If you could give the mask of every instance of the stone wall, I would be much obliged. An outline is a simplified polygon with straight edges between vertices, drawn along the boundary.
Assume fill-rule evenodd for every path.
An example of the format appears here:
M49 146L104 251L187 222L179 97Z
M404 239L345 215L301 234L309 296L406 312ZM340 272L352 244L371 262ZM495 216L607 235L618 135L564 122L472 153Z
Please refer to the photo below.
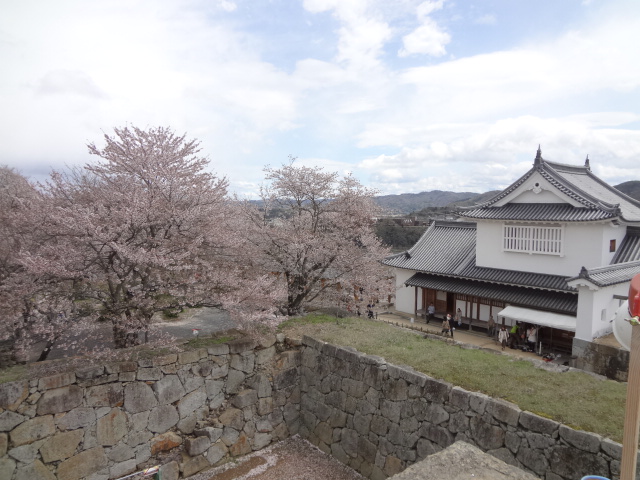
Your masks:
M117 478L151 465L162 464L162 480L173 480L191 475L234 456L246 454L297 433L299 421L299 350L277 353L275 341L257 347L253 341L243 339L224 344L141 360L115 363L28 381L18 381L0 385L0 480L104 480Z
M621 445L592 433L575 430L552 420L519 409L516 405L478 393L470 392L405 367L388 364L383 358L360 353L350 348L338 347L305 337L303 345L300 385L301 401L299 433L320 448L373 480L380 480L392 475L459 440L472 444L506 462L547 480L579 479L588 473L617 479L620 469Z
M572 365L580 369L596 373L618 381L627 381L629 364L629 352L619 348L574 338L572 350L572 354L575 358Z
M283 343L256 346L250 339L132 362L121 362L33 380L0 384L0 480L111 480L149 465L162 464L162 480L175 480L261 448L297 433L372 480L384 479L461 439L504 461L547 480L574 480L591 473L615 479L620 473L621 445L595 434L578 431L521 409L509 402L470 392L405 367L388 364L384 359L304 337L301 347L286 351Z

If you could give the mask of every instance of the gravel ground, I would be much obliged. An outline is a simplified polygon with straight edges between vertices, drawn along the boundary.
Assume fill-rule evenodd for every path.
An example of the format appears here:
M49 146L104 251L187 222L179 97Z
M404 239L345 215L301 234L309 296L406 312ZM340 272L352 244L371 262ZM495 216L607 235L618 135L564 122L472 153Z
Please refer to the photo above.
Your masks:
M248 455L234 462L188 477L188 480L322 480L364 480L365 477L326 454L310 443L296 435L288 439L262 450Z

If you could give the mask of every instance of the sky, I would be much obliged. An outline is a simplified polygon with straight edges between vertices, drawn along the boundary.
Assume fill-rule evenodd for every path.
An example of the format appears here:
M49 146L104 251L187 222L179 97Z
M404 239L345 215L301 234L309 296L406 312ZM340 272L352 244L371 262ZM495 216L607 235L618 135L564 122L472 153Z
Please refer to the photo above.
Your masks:
M87 144L103 145L102 136L128 124L142 128L164 126L198 140L213 172L228 178L231 192L254 198L263 179L265 166L280 167L293 155L298 165L317 166L343 174L350 173L382 195L439 190L479 193L506 187L530 169L539 144L544 159L581 166L588 154L592 172L612 185L640 178L640 3L636 0L139 0L0 0L0 165L10 166L34 180L44 180L50 172L96 160L88 154Z

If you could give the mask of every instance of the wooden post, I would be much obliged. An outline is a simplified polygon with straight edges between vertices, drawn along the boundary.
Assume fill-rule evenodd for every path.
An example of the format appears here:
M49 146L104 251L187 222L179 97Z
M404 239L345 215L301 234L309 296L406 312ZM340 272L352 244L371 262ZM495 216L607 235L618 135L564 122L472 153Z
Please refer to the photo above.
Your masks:
M623 443L622 458L620 480L635 480L636 476L637 458L640 421L640 326L632 326L632 333L627 389L626 406L623 439Z

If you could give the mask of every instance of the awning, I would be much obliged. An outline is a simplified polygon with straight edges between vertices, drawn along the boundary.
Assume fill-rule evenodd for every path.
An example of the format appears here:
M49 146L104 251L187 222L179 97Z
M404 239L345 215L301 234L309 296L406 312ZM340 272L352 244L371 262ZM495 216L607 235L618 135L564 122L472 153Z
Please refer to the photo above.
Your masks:
M541 326L545 326L563 330L575 332L576 328L576 317L572 316L525 308L512 306L508 306L496 314L500 317L504 317L518 321Z

